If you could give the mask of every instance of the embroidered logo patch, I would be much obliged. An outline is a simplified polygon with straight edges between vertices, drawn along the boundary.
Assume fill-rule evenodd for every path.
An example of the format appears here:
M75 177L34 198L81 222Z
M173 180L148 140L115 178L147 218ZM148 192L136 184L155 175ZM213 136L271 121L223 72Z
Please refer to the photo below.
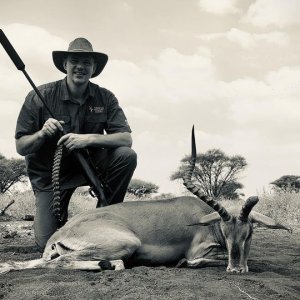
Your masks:
M104 107L96 106L95 107L89 106L89 110L92 114L93 112L97 114L99 113L103 113L104 111Z

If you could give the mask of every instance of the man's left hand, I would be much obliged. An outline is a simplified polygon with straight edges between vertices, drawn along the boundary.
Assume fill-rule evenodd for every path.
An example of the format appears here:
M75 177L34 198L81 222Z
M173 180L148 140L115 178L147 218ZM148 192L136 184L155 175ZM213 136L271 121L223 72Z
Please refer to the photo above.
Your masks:
M57 144L58 146L62 144L69 150L71 151L75 149L79 149L84 148L88 146L88 136L85 134L81 134L69 133L61 137Z

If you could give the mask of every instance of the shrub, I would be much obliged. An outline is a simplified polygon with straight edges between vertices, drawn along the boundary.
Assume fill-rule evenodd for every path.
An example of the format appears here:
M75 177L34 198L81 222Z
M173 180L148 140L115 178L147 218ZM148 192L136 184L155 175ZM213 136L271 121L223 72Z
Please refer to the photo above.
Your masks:
M256 210L274 219L278 222L285 224L292 225L298 225L300 220L300 194L295 192L277 191L273 191L269 192L263 191L261 195L259 195L260 199L259 203L257 205Z
M35 211L35 198L33 192L30 190L27 191L19 192L15 192L12 194L7 193L3 194L0 194L0 205L1 203L0 209L2 209L12 200L16 201L15 202L15 203L10 206L5 213L9 216L14 217L12 218L20 219L24 218L25 215L34 215Z
M273 191L270 192L264 191L258 195L259 199L258 204L254 208L254 210L267 216L273 219L277 222L286 225L298 225L300 221L300 194L295 192ZM221 199L219 203L226 208L237 205L242 206L245 200L233 200Z

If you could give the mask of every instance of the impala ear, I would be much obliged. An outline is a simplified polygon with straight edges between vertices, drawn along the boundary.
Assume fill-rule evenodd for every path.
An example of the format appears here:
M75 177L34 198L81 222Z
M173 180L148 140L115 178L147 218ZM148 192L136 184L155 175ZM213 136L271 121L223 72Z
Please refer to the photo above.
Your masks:
M189 226L198 225L207 226L215 223L221 220L221 218L218 212L214 212L200 218L199 221L199 222L193 224L187 225Z
M276 223L276 221L269 217L260 213L253 211L252 210L251 215L252 222L254 222L264 226L268 228L277 229L283 229L288 231L291 233L292 233L292 229L285 226L279 223Z

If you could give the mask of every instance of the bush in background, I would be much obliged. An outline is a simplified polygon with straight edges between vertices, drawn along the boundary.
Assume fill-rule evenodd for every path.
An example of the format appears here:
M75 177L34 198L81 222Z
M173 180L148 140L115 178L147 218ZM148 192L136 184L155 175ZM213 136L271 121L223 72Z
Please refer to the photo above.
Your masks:
M277 222L287 225L299 225L300 219L300 193L281 191L274 190L269 192L264 191L258 195L259 199L258 204L254 208L254 210L267 216L273 219ZM244 200L231 200L223 199L218 202L226 208L237 205L241 206L244 204Z
M35 198L33 192L30 190L26 190L28 191L10 193L0 194L0 209L4 208L12 199L16 202L10 206L5 213L6 215L16 219L23 219L25 215L34 215L35 211Z
M278 222L285 224L292 225L298 225L300 221L300 194L293 191L288 192L284 191L270 191L272 192L263 191L259 196L260 200L256 207L256 210L274 219Z
M12 199L16 202L10 206L5 213L6 215L11 217L14 219L23 219L27 215L35 215L35 198L33 193L30 189L21 193L19 192L15 192L12 194L7 193L3 194L0 194L0 209L4 208ZM81 212L87 210L96 208L96 199L91 197L87 194L82 194L82 190L78 190L80 191L74 193L70 201L69 210L69 216L71 217Z

